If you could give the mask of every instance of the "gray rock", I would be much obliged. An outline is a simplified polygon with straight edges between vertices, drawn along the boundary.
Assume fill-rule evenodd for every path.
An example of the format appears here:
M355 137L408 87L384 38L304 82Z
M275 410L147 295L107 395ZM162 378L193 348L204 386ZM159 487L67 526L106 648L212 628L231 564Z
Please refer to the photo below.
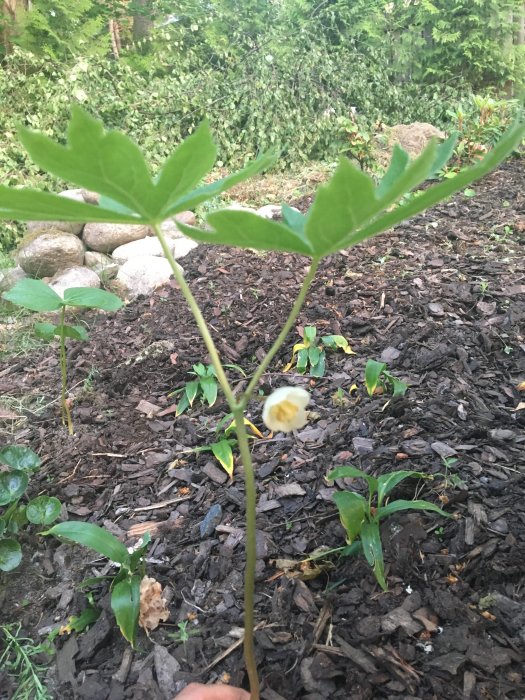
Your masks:
M147 256L164 257L164 253L158 239L154 235L149 237L123 244L119 246L113 251L112 256L113 261L119 264L122 264L133 258ZM167 242L170 249L172 252L176 241L170 237Z
M76 235L81 235L85 223L56 221L32 221L27 223L27 229L29 233L42 232L47 232L52 229L56 229ZM83 190L77 189L71 189L59 193L60 196L80 202L85 204L85 200L83 194Z
M21 267L19 266L12 268L8 268L0 271L0 292L7 291L13 287L18 281L27 277L27 275Z
M171 266L167 260L161 257L149 256L144 256L140 258L133 258L124 263L120 269L116 278L125 294L130 298L140 295L149 295L158 287L168 282L172 274Z
M282 207L279 205L268 204L261 207L256 211L257 215L270 220L281 217Z
M64 291L69 288L78 287L83 287L100 288L100 278L95 272L87 267L81 266L76 266L60 272L53 276L49 283L56 293L63 297Z
M166 648L158 644L154 644L154 662L157 681L161 692L165 700L172 700L176 691L175 678L181 667L178 661L168 652Z
M198 243L187 237L183 237L173 241L174 245L172 251L173 255L175 259L179 259L184 257L192 250L198 246Z
M92 251L86 251L84 259L84 264L98 275L103 282L111 279L116 276L119 268L119 265L113 261L111 257L103 253Z
M83 241L88 248L95 251L106 253L110 253L120 246L127 243L145 238L150 234L150 230L148 226L144 225L124 224L88 223L84 228L83 237Z
M28 275L39 278L52 276L59 271L72 267L82 265L84 257L85 248L81 240L74 234L55 229L34 236L30 236L23 240L17 254L17 261L19 265Z

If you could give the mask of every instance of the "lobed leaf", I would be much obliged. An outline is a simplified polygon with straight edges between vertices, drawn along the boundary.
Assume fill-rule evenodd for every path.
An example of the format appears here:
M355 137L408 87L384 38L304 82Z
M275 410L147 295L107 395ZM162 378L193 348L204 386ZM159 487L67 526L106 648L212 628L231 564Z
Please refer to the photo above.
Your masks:
M76 521L68 521L59 523L41 534L46 535L52 535L59 538L63 538L88 547L105 557L124 566L128 566L130 558L129 554L125 546L113 535L108 531L91 523Z

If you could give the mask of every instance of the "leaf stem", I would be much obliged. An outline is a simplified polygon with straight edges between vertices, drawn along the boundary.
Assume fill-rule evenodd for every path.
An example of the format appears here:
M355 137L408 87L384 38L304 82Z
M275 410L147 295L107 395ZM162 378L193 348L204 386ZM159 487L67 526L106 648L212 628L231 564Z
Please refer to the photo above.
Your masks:
M257 387L258 382L268 367L270 363L284 342L293 325L296 320L303 305L308 291L318 268L320 258L314 258L311 262L310 267L287 319L277 338L257 369L253 375L251 380L243 394L240 402L244 409Z
M213 366L217 374L217 378L232 411L238 406L238 404L227 378L217 349L201 311L196 300L191 291L178 264L175 259L158 224L154 224L153 228L162 248L163 252L171 267L175 278L185 299L188 304L197 324L200 333L203 339L207 349Z
M246 561L244 591L244 657L250 685L251 700L259 700L260 687L255 656L254 641L254 602L256 555L256 486L255 477L244 419L244 407L238 407L233 410L238 445L244 470L246 509Z
M62 419L63 426L67 424L69 436L74 434L73 426L70 409L66 398L67 386L67 365L65 345L65 314L66 306L64 303L61 307L60 322L60 356L61 378L61 397Z

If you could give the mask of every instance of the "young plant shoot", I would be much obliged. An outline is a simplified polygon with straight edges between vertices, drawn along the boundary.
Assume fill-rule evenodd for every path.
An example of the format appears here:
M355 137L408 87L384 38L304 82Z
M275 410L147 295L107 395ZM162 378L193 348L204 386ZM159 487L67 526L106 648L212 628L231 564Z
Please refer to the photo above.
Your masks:
M44 339L50 341L57 335L59 339L60 367L61 371L61 400L62 422L67 426L69 434L73 435L73 426L67 393L67 373L66 338L84 341L88 340L88 333L83 325L70 325L65 322L66 310L72 308L98 309L106 311L116 311L121 307L123 302L115 295L107 291L94 288L70 288L65 290L63 299L51 287L40 280L30 279L22 279L12 289L2 295L4 299L29 310L40 312L53 312L58 311L60 315L59 323L41 322L35 324L35 332Z
M244 417L245 411L265 372L294 325L321 259L376 235L463 189L498 165L521 141L525 128L518 119L482 161L453 178L428 187L421 195L395 206L405 195L444 167L454 149L455 139L451 137L439 145L433 141L413 162L401 147L395 147L389 168L377 186L372 179L344 157L329 181L320 188L308 214L302 214L284 204L282 222L268 220L246 211L224 210L208 214L208 229L177 224L194 241L267 251L272 250L299 254L310 258L310 266L283 328L241 394L234 394L206 321L160 230L161 222L184 210L192 208L267 167L275 160L272 154L263 155L239 172L211 184L198 186L215 162L216 152L206 121L167 159L156 178L152 178L142 152L127 136L114 131L105 131L102 124L79 107L74 107L67 135L67 145L58 144L45 135L21 128L20 137L29 154L39 167L76 186L101 193L100 206L79 203L50 193L0 187L0 218L26 220L102 221L151 225L158 237L165 256L172 266L174 276L194 316L216 374L235 421L238 445L244 467L246 499L246 548L244 650L252 700L259 700L260 694L253 639L254 621L253 601L256 557L256 487ZM294 429L303 423L306 400L302 395L288 394L268 408L269 427Z

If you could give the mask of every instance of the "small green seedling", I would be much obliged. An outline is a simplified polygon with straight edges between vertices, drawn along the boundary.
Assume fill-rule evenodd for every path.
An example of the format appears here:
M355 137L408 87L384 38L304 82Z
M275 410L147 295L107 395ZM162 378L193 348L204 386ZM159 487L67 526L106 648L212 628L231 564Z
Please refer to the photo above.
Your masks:
M340 335L332 335L322 336L318 341L317 336L317 330L315 326L305 326L302 335L302 342L295 344L292 351L292 357L290 361L285 367L283 371L287 372L293 367L295 362L296 370L301 374L305 374L310 367L309 373L313 377L323 377L325 373L326 363L325 348L334 350L341 349L347 354L355 354L352 350L346 338Z
M365 383L368 394L372 396L375 394L392 392L393 397L404 396L408 388L408 385L395 377L391 373L386 370L387 364L383 362L379 362L369 358L366 364L365 369Z
M30 476L40 468L41 462L39 457L31 449L20 446L8 446L0 449L0 570L5 572L13 570L21 563L22 553L20 545L15 538L21 528L30 523L40 525L49 525L57 519L61 510L61 502L56 498L42 495L32 499L23 505L20 501L28 486Z
M216 372L212 365L205 365L199 362L193 366L193 372L188 373L194 375L197 379L187 382L183 388L175 390L169 394L169 398L181 394L183 394L176 408L176 416L180 416L189 408L193 406L194 402L198 399L203 403L207 403L210 407L214 405L216 401L218 393L218 384ZM226 364L223 367L237 370L244 376L246 376L243 370L236 365Z
M201 633L198 629L192 630L193 629L187 630L188 620L183 621L178 623L177 622L178 632L168 633L167 636L175 643L180 643L184 644L193 636L197 636Z
M59 323L40 322L35 324L35 332L44 339L50 341L56 336L59 337L61 377L61 399L62 421L68 428L69 434L73 435L73 427L70 408L67 398L67 371L65 342L67 338L84 341L88 339L88 335L84 326L66 324L65 320L66 308L71 307L76 308L99 309L106 311L116 311L121 307L123 302L115 295L104 290L93 288L70 288L65 290L63 299L51 287L40 280L30 279L22 279L12 289L2 295L4 299L22 307L37 312L47 312L60 311Z
M116 537L106 530L91 523L75 521L70 521L57 524L42 534L50 535L86 546L118 565L119 569L115 576L105 577L95 577L83 582L83 586L93 586L110 577L111 607L120 630L125 639L134 647L135 643L140 607L140 583L145 574L145 568L143 557L150 541L149 532L144 536L142 545L130 554L127 549Z
M353 491L342 491L334 493L333 498L339 511L340 518L347 535L347 543L353 549L347 549L343 553L349 555L361 550L372 568L377 581L383 590L387 590L387 585L385 581L383 551L380 530L381 521L394 513L406 510L422 510L435 512L445 517L452 517L437 506L424 500L397 500L384 505L385 497L403 480L410 477L428 479L433 477L419 472L402 470L388 473L376 478L369 475L353 466L349 465L337 467L326 476L330 481L346 478L362 478L368 483L368 499Z

